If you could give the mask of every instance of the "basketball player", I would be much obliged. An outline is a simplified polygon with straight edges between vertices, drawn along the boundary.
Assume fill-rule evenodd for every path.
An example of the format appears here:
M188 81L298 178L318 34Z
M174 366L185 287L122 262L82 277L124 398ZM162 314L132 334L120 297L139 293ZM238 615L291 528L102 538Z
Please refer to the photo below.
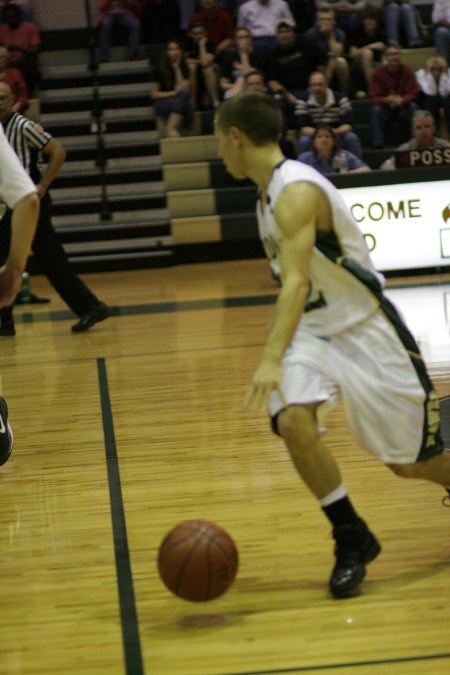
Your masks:
M269 259L280 269L282 284L263 355L245 399L245 405L255 413L268 405L274 431L283 438L299 474L318 500L333 528L336 562L330 578L330 591L337 599L354 595L365 575L365 565L379 554L381 546L351 503L336 463L321 439L324 411L341 396L350 430L355 440L400 476L430 480L448 489L450 485L450 452L444 450L440 432L439 405L417 345L392 304L382 293L383 278L375 269L357 225L336 188L312 168L284 158L279 148L280 120L277 108L268 96L253 92L242 94L223 103L216 112L215 129L219 151L228 171L237 179L251 178L260 188L257 212L260 235Z
M26 173L5 137L2 126L0 124L0 199L4 200L12 211L11 228L11 240L8 256L4 265L0 270L0 308L10 305L14 300L20 288L22 276L30 250L36 227L39 211L39 202L36 187ZM4 464L11 453L13 445L13 435L8 419L8 412L6 401L0 396L0 465ZM0 220L0 229L2 224Z

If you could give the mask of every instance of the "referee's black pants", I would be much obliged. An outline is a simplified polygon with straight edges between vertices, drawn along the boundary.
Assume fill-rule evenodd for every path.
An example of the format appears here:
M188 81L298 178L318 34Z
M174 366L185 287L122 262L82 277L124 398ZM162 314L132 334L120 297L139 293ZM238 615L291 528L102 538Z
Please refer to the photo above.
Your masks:
M99 304L99 300L78 276L71 266L61 243L53 227L51 220L51 208L52 204L50 196L47 192L40 202L40 213L36 231L32 245L32 250L41 269L57 292L74 313L79 317L86 313ZM12 212L8 209L0 222L0 265L4 264L8 256L11 238L11 220Z

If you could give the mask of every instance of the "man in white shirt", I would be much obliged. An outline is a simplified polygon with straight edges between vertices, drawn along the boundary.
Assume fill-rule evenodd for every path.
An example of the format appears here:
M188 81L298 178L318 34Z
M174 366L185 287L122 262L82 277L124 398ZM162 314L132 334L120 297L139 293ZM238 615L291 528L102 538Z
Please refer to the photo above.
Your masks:
M281 19L288 19L290 25L295 26L296 24L288 4L283 0L249 0L241 5L238 12L237 26L242 27L246 27L252 32L254 47L260 49L273 50L278 46L275 35L277 25Z
M39 200L35 186L26 173L8 142L0 124L0 197L13 210L11 226L12 231L10 249L5 263L0 269L0 308L11 305L20 289L21 279L30 250L36 227L39 211ZM4 464L11 453L13 445L13 435L8 419L8 411L5 399L0 396L0 465Z

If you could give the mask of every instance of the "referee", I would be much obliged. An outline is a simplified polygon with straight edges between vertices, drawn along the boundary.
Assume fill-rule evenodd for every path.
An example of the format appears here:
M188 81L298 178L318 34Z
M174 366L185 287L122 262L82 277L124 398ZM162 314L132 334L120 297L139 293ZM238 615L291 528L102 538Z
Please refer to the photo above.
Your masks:
M22 165L35 184L40 201L40 214L35 236L32 245L32 250L41 268L57 292L79 319L72 327L72 332L82 332L110 316L110 311L106 304L100 301L77 275L71 266L51 222L51 200L48 189L58 173L66 157L66 152L60 143L40 126L19 113L13 112L14 98L8 85L0 82L0 121L4 127L6 137L19 158ZM0 235L0 264L6 259L11 235L11 213L8 209L1 222ZM13 315L13 306L0 310L0 335L9 336L15 335ZM41 153L48 157L47 167L43 167L41 163Z

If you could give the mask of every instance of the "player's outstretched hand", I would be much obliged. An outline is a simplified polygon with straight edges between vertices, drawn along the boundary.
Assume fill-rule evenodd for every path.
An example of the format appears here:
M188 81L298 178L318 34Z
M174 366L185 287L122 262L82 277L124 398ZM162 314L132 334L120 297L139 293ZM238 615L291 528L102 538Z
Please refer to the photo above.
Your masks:
M4 266L0 268L0 308L13 304L17 294L20 290L22 277L22 272L16 268L7 268Z

